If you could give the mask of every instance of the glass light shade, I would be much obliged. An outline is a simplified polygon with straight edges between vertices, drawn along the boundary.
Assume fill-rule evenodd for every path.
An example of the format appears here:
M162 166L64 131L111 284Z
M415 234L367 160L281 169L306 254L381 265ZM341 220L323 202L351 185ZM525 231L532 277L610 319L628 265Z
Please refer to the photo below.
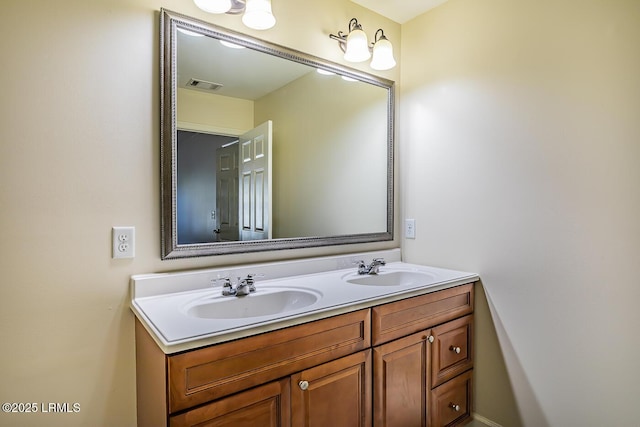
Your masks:
M194 3L201 9L207 12L219 14L224 13L230 10L232 5L231 0L194 0Z
M393 56L393 48L391 43L385 38L380 38L375 44L373 48L373 57L370 65L372 69L377 70L388 70L396 66L396 62Z
M246 0L245 11L242 18L242 21L247 27L258 30L265 30L275 26L276 20L272 12L271 4L271 0Z
M351 62L362 62L368 60L371 56L368 46L368 40L366 35L362 29L355 29L348 34L346 42L346 48L344 56L344 60Z

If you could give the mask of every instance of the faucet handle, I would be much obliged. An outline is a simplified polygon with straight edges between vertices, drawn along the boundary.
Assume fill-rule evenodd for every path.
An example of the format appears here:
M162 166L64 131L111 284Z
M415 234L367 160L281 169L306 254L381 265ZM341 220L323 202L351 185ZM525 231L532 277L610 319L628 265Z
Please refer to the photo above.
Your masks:
M221 281L223 281L222 284L224 287L227 283L231 284L230 279L228 276L221 276L219 273L216 278L210 280L213 286L217 286Z
M223 282L222 289L222 295L227 296L235 295L236 294L236 290L233 286L231 282L230 278L226 277L221 279L225 282Z
M246 278L242 281L245 281L247 285L249 285L250 292L254 292L256 291L255 282L255 278L260 278L264 277L264 274L258 273L259 274L253 273L249 273L251 274L247 274Z
M367 274L368 270L368 268L365 263L364 260L359 260L352 263L357 264L358 272L358 274L362 275L363 274Z
M265 277L265 275L261 273L250 273L246 275L246 279L244 280L247 280L251 282L252 282L256 281L253 279L257 278L261 278Z
M372 260L372 264L385 265L386 265L386 260L385 262L384 258L375 258Z

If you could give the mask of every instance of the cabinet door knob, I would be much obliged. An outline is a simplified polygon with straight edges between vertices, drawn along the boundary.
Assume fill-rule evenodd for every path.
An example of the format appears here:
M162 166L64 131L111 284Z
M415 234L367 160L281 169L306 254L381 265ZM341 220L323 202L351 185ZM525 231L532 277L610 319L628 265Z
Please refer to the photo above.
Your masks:
M456 404L452 403L450 403L449 407L453 410L457 412L460 411L460 406Z
M461 348L456 346L451 346L450 349L452 351L456 353L456 354L460 354L461 352Z
M309 385L308 381L304 380L300 380L298 384L300 388L300 389L304 391L308 389Z
M433 343L435 339L433 335L429 335L427 338L427 339L429 343Z

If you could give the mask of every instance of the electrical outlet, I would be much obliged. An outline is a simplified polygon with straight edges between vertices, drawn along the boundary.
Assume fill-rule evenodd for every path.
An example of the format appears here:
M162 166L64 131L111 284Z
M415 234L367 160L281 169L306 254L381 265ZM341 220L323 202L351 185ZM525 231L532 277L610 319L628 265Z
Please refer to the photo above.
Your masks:
M112 258L134 258L135 254L135 227L112 227Z
M406 219L405 222L405 238L410 239L415 239L416 237L415 223L415 219Z

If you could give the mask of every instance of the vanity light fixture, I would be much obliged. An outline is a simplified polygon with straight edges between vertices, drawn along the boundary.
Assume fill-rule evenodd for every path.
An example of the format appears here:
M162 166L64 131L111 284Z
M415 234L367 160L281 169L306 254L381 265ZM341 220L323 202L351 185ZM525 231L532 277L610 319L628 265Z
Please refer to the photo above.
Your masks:
M344 58L350 62L362 62L368 60L371 56L368 46L368 39L361 26L358 22L356 18L352 18L349 23L349 32L347 36L346 35ZM339 31L338 35L341 35Z
M349 30L348 35L339 30L337 35L331 34L328 36L332 39L338 41L340 47L343 51L345 60L351 62L362 62L368 60L373 54L373 58L370 64L371 68L378 70L387 70L395 67L396 62L393 56L393 48L391 42L385 37L383 29L378 29L375 34L373 43L369 45L367 37L356 18L352 18L349 22Z
M194 3L201 9L207 12L217 14L243 14L242 21L247 27L258 30L265 30L271 28L275 25L276 20L272 12L271 4L271 0L194 0Z
M276 20L272 12L271 4L271 0L246 0L246 7L242 19L242 21L247 27L259 30L267 30L275 25Z
M390 41L386 37L382 29L378 29L375 34L372 48L373 56L370 67L375 70L388 70L394 68L396 64L396 62L393 56L393 47Z
M368 45L368 39L361 26L358 22L356 18L352 18L348 23L349 30L348 35L338 30L338 35L330 34L330 38L338 41L340 47L344 53L344 59L350 62L362 62L368 60L371 56Z

